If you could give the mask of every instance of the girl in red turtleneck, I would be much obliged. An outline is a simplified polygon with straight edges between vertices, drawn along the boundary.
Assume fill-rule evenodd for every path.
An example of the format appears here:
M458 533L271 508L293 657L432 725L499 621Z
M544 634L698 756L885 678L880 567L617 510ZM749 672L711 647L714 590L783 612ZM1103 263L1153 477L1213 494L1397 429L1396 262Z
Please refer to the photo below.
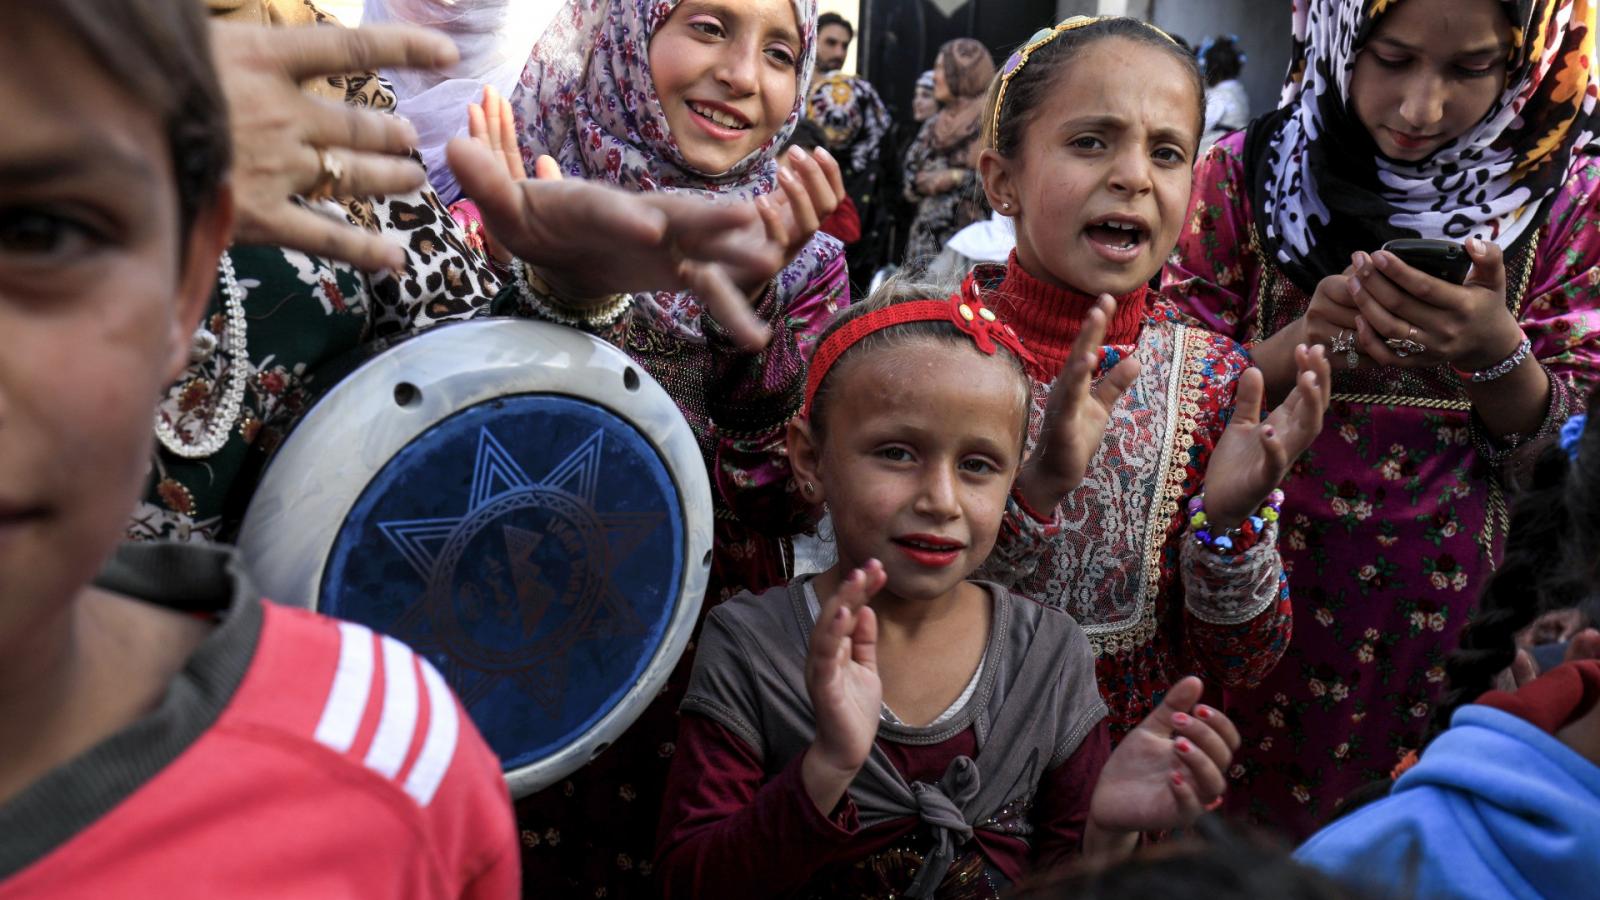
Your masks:
M1203 84L1193 59L1160 30L1134 19L1078 17L1037 35L1007 61L990 92L980 173L991 205L1016 223L1017 247L1008 264L977 267L963 287L1013 325L1042 364L1067 376L1090 365L1104 375L1093 402L1076 407L1051 398L1049 385L1036 386L1029 458L1018 475L999 540L982 573L1045 605L1066 609L1088 634L1115 738L1148 715L1165 686L1190 673L1225 686L1254 683L1274 666L1288 642L1291 618L1287 583L1277 549L1277 484L1319 431L1328 400L1329 369L1321 349L1298 348L1299 382L1281 406L1261 420L1262 380L1239 344L1183 323L1171 305L1145 289L1175 244L1185 218L1203 115ZM1110 420L1085 478L1077 484L1065 463L1086 451L1072 446L1073 421L1086 415ZM1109 318L1106 345L1088 357L1073 358L1069 350L1086 316L1097 307Z

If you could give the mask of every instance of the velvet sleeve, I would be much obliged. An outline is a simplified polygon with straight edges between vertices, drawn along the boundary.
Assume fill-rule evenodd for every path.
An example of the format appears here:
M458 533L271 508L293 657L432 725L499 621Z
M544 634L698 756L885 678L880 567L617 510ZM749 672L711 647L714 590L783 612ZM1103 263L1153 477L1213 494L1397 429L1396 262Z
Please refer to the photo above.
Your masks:
M831 816L823 816L806 792L800 774L801 756L789 761L774 779L763 783L763 768L757 751L721 724L688 711L680 718L679 735L663 802L656 861L659 884L664 898L739 897L780 897L796 891L840 851L848 849L858 832L857 811L847 795Z
M1600 157L1582 154L1574 162L1562 190L1553 198L1540 238L1519 317L1523 332L1530 341L1533 355L1550 375L1551 393L1542 422L1531 432L1506 442L1492 439L1476 414L1470 419L1474 444L1493 462L1514 467L1530 465L1532 459L1518 459L1526 454L1536 455L1543 445L1535 439L1555 434L1569 416L1582 411L1600 373L1600 253Z
M1189 214L1176 246L1165 267L1161 277L1162 293L1187 317L1209 329L1244 343L1265 336L1250 333L1255 317L1255 284L1260 277L1252 251L1251 223L1242 156L1243 133L1235 133L1216 143L1196 168Z
M1084 738L1077 748L1064 762L1047 771L1038 791L1032 819L1034 838L1030 867L1035 871L1047 871L1075 861L1080 857L1091 800L1101 772L1111 752L1109 721L1103 718Z
M787 424L798 413L803 401L808 361L816 343L838 309L849 303L849 287L842 249L834 239L821 234L806 251L805 267L787 269L778 278L794 277L796 284L786 288L781 281L765 295L755 312L772 327L772 341L763 351L751 354L737 348L718 326L707 327L714 366L707 394L716 433L715 485L723 500L743 523L767 535L784 536L804 531L815 521L816 511L794 488L785 445Z
M1226 557L1197 545L1185 524L1177 535L1179 572L1183 601L1183 632L1186 652L1206 680L1228 687L1252 686L1273 669L1287 648L1293 620L1288 581L1277 545L1278 525L1270 522L1254 545L1242 552ZM1238 345L1220 337L1214 339L1212 375L1201 392L1188 473L1193 495L1203 490L1206 468L1231 415L1238 377L1249 365Z

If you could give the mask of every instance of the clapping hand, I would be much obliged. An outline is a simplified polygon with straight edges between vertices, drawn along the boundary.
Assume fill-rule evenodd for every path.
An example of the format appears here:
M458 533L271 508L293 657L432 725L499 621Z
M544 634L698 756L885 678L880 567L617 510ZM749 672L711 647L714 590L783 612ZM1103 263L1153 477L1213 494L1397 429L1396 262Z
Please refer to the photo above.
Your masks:
M846 576L832 595L824 599L812 632L806 664L806 683L816 722L816 736L802 763L802 777L809 795L825 815L833 809L867 759L875 739L882 706L882 688L876 661L877 622L868 601L883 587L887 577L880 562L873 560Z
M1320 345L1309 348L1302 344L1294 350L1299 374L1291 394L1263 421L1259 417L1264 389L1261 371L1250 367L1238 379L1233 415L1208 461L1205 483L1205 505L1208 522L1215 530L1233 528L1259 508L1293 463L1320 433L1331 395L1331 372L1326 352Z
M1102 833L1124 834L1172 829L1194 822L1209 804L1223 795L1226 785L1225 773L1241 742L1234 724L1220 711L1199 703L1203 688L1200 679L1190 676L1170 687L1159 706L1122 740L1106 762L1091 799L1088 829Z
M1090 461L1102 441L1114 405L1138 376L1141 364L1131 356L1120 361L1102 380L1091 383L1110 318L1117 308L1114 299L1105 294L1086 317L1072 350L1052 387L1036 447L1018 474L1017 487L1031 507L1043 513L1054 509L1065 495L1081 483Z

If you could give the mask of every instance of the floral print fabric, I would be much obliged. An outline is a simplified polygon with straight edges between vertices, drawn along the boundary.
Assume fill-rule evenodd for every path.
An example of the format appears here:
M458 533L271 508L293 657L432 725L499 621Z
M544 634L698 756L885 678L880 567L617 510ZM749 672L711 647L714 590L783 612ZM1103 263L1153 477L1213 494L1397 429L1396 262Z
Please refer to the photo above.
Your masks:
M1443 663L1468 615L1504 528L1504 489L1495 465L1478 451L1477 426L1453 376L1421 370L1335 371L1333 401L1322 433L1287 478L1280 544L1295 596L1293 641L1279 666L1255 689L1230 688L1225 705L1247 739L1231 770L1230 805L1302 837L1323 821L1350 790L1387 774L1418 742L1444 677ZM1580 154L1527 248L1509 257L1510 303L1554 385L1547 421L1559 425L1593 386L1600 360L1600 160ZM1262 254L1242 156L1242 134L1220 141L1198 168L1190 222L1164 275L1164 293L1205 326L1244 342L1266 337L1303 314L1309 299Z

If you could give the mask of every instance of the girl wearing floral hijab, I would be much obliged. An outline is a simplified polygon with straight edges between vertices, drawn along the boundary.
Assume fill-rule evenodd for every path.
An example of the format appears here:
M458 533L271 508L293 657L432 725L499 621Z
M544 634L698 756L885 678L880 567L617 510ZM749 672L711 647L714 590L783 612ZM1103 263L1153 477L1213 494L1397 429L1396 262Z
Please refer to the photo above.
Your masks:
M906 156L905 197L919 205L910 233L905 260L924 264L937 256L950 236L985 215L977 190L976 159L980 150L981 120L985 94L996 71L989 50L975 39L963 38L948 42L940 50L934 66L934 96L943 106L924 126Z
M547 154L565 177L604 181L625 189L756 200L770 221L783 211L784 198L830 192L833 205L843 193L837 167L824 151L814 157L795 150L797 175L779 168L776 155L800 117L814 59L816 0L744 0L734 5L701 0L567 0L533 50L511 99L521 155L530 171ZM691 290L624 295L597 306L570 304L540 283L536 272L514 263L514 283L496 302L501 311L573 325L617 343L667 389L695 431L715 486L715 547L706 609L730 594L786 582L784 536L809 525L811 513L792 488L784 447L785 427L802 401L808 352L836 309L849 300L841 245L815 228L832 205L789 203L792 262L767 284L739 285L772 335L760 353L741 349ZM662 694L622 738L574 778L519 803L526 883L553 895L649 896L649 859L689 661L688 654Z
M1284 559L1296 592L1294 638L1281 664L1258 689L1229 695L1227 711L1258 739L1245 747L1232 774L1253 814L1304 836L1353 788L1383 775L1418 742L1479 582L1493 568L1505 527L1504 488L1591 391L1600 359L1600 164L1596 158L1596 12L1586 0L1297 0L1294 56L1281 107L1218 143L1197 169L1191 221L1162 280L1171 299L1211 327L1248 344L1271 393L1292 382L1287 353L1298 343L1322 343L1335 353L1333 418L1285 484ZM1464 285L1427 275L1379 247L1393 238L1455 241L1473 264Z

